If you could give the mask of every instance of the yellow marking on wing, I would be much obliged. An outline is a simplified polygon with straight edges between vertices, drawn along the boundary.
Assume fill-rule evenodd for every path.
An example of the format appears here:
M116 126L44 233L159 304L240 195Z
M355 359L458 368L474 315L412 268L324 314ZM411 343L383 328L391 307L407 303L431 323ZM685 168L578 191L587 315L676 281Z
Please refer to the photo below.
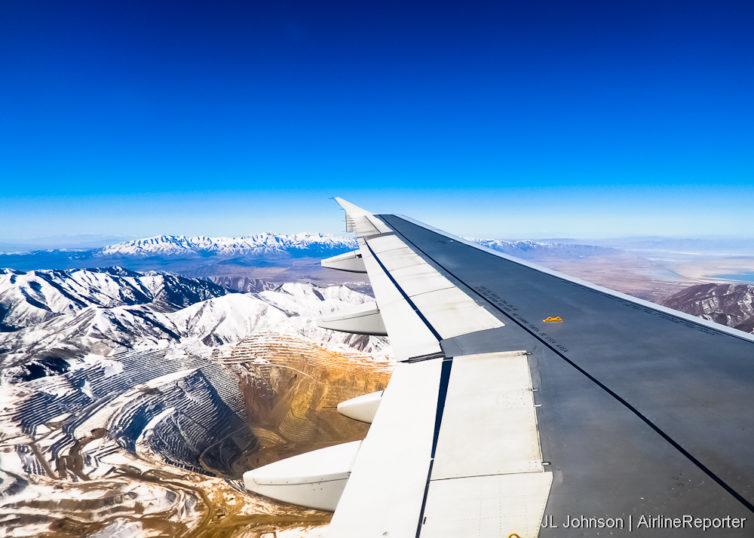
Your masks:
M547 322L561 322L563 321L562 317L558 316L553 317L549 316L542 321Z

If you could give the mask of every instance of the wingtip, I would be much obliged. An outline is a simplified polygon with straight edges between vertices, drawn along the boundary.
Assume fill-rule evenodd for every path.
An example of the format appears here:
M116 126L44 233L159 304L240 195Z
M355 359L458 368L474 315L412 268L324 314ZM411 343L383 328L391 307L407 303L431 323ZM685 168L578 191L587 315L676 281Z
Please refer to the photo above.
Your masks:
M346 212L367 213L366 210L340 197L336 196L335 195L334 199Z
M376 223L374 217L370 212L339 197L334 197L335 201L344 209L346 218L346 231L355 233L360 237L366 235L373 235L380 232L385 226L380 223Z

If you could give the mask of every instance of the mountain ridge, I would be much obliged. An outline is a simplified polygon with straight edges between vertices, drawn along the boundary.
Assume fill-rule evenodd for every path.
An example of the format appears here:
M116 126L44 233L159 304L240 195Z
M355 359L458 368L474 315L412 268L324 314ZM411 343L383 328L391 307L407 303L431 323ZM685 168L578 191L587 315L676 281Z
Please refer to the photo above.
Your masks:
M114 243L98 248L45 249L26 251L0 252L0 255L13 256L60 253L87 254L93 257L204 255L211 254L222 256L247 255L267 255L276 253L293 252L322 251L344 249L354 249L358 247L357 241L353 238L318 232L302 232L291 234L278 234L270 232L263 232L254 234L235 236L220 236L169 234L163 234ZM593 253L599 253L616 250L608 247L563 240L512 240L468 237L469 241L494 250L522 254L555 249L576 249Z
M304 232L293 234L276 234L269 232L234 237L210 236L160 235L112 244L97 250L103 256L132 255L130 256L161 255L202 254L212 253L219 255L254 255L290 251L307 251L311 250L357 248L355 239L341 237L330 234Z
M381 353L387 349L386 339L328 331L318 327L315 321L318 317L374 300L369 296L341 285L323 286L300 282L261 286L257 293L235 292L205 279L180 276L153 271L141 273L116 267L96 270L42 270L28 271L0 270L0 364L6 367L14 363L53 358L60 360L92 353L107 355L119 349L148 349L170 347L183 344L200 348L235 343L252 334L267 332L294 335L327 346L338 348Z
M706 283L692 286L684 289L665 299L662 304L671 308L747 332L754 333L754 284L738 284Z
M138 272L116 267L109 268L23 271L8 269L0 269L0 331L12 331L49 320L60 315L76 313L92 306L109 308L150 304L155 311L173 311L199 301L228 294L228 289L212 281L153 271Z

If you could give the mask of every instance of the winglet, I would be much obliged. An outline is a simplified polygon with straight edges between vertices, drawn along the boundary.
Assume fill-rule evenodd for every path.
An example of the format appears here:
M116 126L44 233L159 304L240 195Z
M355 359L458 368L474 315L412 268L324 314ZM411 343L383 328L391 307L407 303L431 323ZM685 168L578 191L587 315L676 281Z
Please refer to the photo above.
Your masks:
M339 197L334 197L335 201L345 210L346 216L346 231L354 233L358 237L376 235L389 232L389 228L371 213Z

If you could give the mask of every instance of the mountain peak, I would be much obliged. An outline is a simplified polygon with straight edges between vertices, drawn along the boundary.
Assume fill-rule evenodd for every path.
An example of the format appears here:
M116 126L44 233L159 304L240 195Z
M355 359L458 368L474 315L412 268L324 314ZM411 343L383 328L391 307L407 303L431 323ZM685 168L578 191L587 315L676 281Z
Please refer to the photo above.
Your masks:
M132 256L208 254L229 255L267 254L276 252L357 248L356 240L327 234L304 232L293 234L275 234L268 231L256 234L231 237L189 236L164 234L110 245L101 249L100 254L107 256L121 255Z

